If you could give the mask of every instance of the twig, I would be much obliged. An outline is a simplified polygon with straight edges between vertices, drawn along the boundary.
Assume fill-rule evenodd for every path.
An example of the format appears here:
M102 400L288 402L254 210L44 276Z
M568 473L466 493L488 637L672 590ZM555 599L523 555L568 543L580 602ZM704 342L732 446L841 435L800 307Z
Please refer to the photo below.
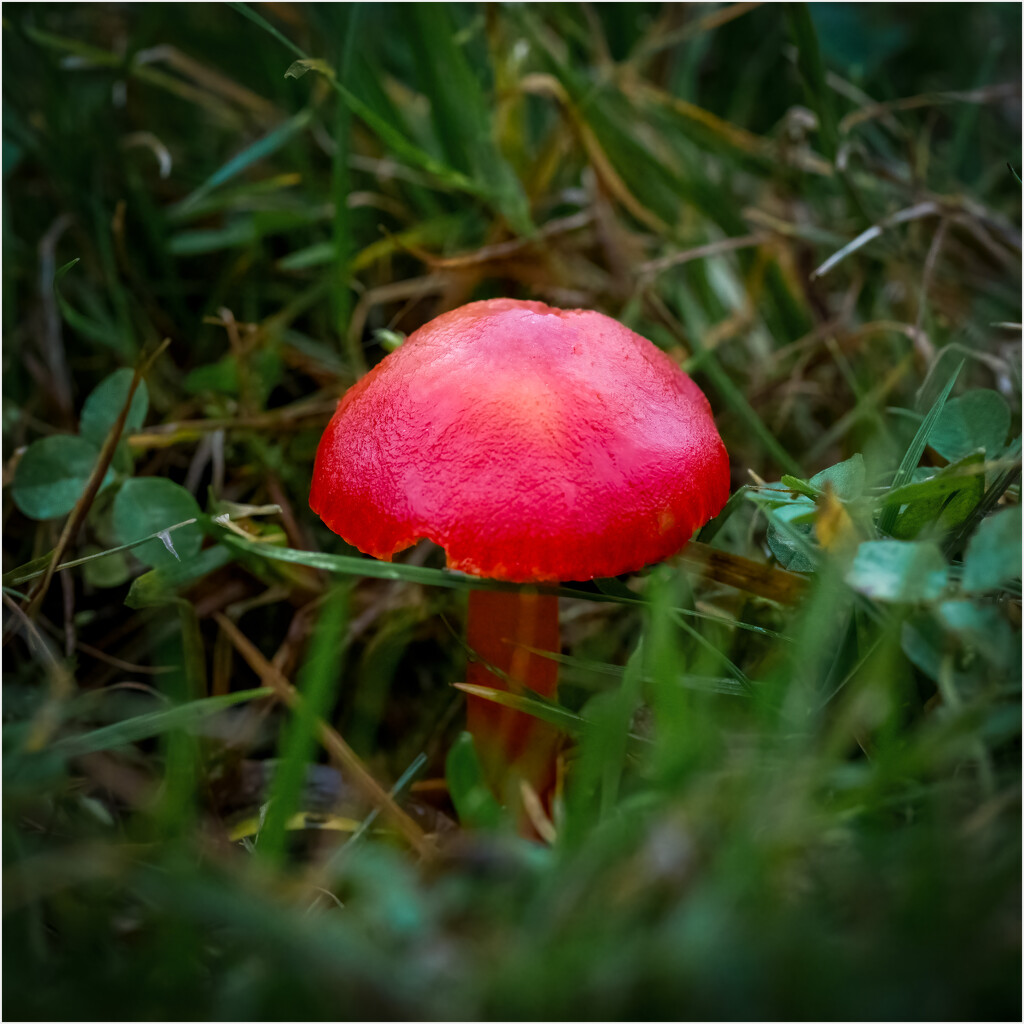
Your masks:
M806 591L808 582L805 577L718 549L697 541L691 541L677 557L678 561L690 568L698 571L704 578L772 600L782 604L790 605L797 604Z
M585 210L575 214L551 220L539 228L535 238L521 237L486 245L474 251L449 257L436 256L417 246L403 241L396 235L389 235L397 245L434 269L446 270L478 265L508 258L536 245L537 241L548 239L586 227L594 219L591 211Z
M922 275L922 281L915 324L915 333L918 338L924 337L922 332L928 294L930 289L935 265L948 228L948 221L943 218L939 222L928 251ZM927 363L934 358L935 352L934 347L929 343L927 349L924 353Z
M629 63L638 63L665 49L670 48L687 39L719 27L761 6L761 2L737 2L724 7L718 8L699 18L686 24L674 31L663 34L638 47L636 53L629 58Z
M885 230L898 224L930 216L938 216L941 211L939 205L932 201L926 201L897 212L869 228L843 247L811 273L811 280L816 279L825 275L847 256L861 248L869 242L882 235Z
M902 111L956 102L983 104L1013 97L1020 94L1019 83L1009 82L992 85L969 91L952 91L922 94L869 105L847 115L840 121L839 130L841 134L847 134L857 125L888 114L895 111Z
M215 419L183 420L153 426L143 432L130 435L126 440L131 448L141 448L167 446L184 441L193 441L208 433L228 430L301 429L309 419L323 419L330 416L337 404L337 396L300 401L285 407L246 417Z
M109 654L98 648L76 639L75 649L98 660L127 672L154 676L161 675L176 671L175 666L149 666L133 663ZM107 687L108 691L115 687Z
M727 238L653 260L648 261L639 267L639 276L643 278L655 276L668 269L691 261L705 258L740 249L758 246L764 243L768 236L756 232L747 235Z

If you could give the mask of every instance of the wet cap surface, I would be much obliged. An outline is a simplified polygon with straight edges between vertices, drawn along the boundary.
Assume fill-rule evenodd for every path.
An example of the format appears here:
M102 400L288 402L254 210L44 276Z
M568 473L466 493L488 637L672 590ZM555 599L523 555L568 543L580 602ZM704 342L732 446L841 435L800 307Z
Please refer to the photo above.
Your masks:
M726 503L729 485L728 459L704 395L667 355L611 318L592 311L555 309L538 302L500 299L466 304L424 325L344 395L320 442L309 503L329 527L363 552L386 559L425 536L446 549L449 567L481 576L514 581L585 580L633 571L675 552Z

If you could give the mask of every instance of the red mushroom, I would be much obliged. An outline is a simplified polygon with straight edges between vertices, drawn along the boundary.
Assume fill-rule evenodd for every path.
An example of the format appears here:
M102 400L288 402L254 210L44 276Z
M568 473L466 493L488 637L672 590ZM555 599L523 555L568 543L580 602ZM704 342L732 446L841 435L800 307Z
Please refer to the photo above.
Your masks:
M581 581L633 571L675 552L726 503L729 485L728 458L704 394L664 352L611 318L593 311L556 309L539 302L497 299L467 304L422 326L344 395L319 444L309 504L330 528L363 552L385 560L425 536L445 549L448 567L478 576L521 583ZM557 598L529 591L509 592L472 589L469 598L467 641L481 660L468 665L468 682L503 689L526 687L546 697L555 696L558 664L527 649L559 651ZM493 781L527 781L543 798L551 789L558 737L555 729L531 717L471 696L467 722Z

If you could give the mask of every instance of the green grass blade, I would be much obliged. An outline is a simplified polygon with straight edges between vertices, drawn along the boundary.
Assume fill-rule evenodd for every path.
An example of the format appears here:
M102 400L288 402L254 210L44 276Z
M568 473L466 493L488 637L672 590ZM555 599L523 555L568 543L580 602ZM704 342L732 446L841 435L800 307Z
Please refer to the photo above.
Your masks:
M382 141L392 149L396 155L427 172L449 187L474 194L479 191L465 175L436 160L425 151L413 143L400 131L337 80L336 75L321 61L315 61L287 39L267 21L243 3L232 3L233 8L270 33L308 64L308 68L322 73L352 112L378 135Z
M502 809L487 783L471 734L464 731L455 740L448 752L445 764L445 772L449 793L461 824L471 828L493 830L499 826L503 817Z
M334 856L328 867L328 874L333 873L343 852L351 849L354 844L367 834L374 823L380 815L380 808L374 808L364 819L348 841ZM428 758L422 751L402 774L389 791L389 796L394 799L400 796L427 764Z
M838 148L838 125L832 101L832 91L826 80L826 75L817 34L807 3L785 3L785 11L787 24L797 50L797 62L808 105L817 115L822 151L827 159L834 163Z
M230 2L230 6L239 13L271 35L299 58L306 58L306 54L295 44L268 21L254 11L248 4L241 2Z
M272 690L261 688L196 700L170 709L139 715L81 734L60 739L49 747L49 752L68 758L118 748L176 730L184 730L231 706L270 695Z
M457 590L483 589L514 592L522 588L519 584L477 577L456 571L380 561L376 559L307 551L264 543L260 544L247 541L233 534L224 534L221 539L223 545L244 555L312 567L340 575L400 581ZM644 608L645 602L641 597L629 598L621 595L566 587L537 585L536 590L540 593L588 601L613 603ZM679 614L769 636L775 635L771 630L741 621L681 607ZM142 600L141 582L155 576L161 569L147 574L136 582L141 588L137 599ZM128 598L133 599L134 587Z
M352 286L351 257L356 247L353 230L353 217L348 205L349 196L352 190L352 179L349 165L352 152L352 113L350 107L339 98L336 104L333 138L335 149L332 160L330 185L334 211L332 223L332 254L334 265L334 279L331 291L335 331L338 337L349 342L347 356L354 375L362 375L367 369L362 349L356 338L349 338L349 323L352 306L351 284ZM357 4L344 8L343 37L337 72L338 79L345 87L351 82L352 56L359 27L360 8Z
M407 7L421 43L413 51L419 75L429 98L437 137L449 163L465 172L473 179L480 194L490 196L494 205L518 234L531 236L535 231L525 193L515 173L499 151L493 135L490 102L467 58L465 47L459 44L450 5L431 3L414 3Z
M312 120L312 110L303 109L231 158L172 210L172 217L179 220L187 217L204 198L221 185L231 180L253 165L276 152L289 142L292 138L306 129Z
M55 572L71 569L117 553L125 552L146 543L151 540L159 539L183 527L194 524L198 521L194 518L173 525L135 541L61 563L56 567ZM45 574L52 559L52 551L35 559L4 574L2 580L3 586L16 586Z
M463 692L530 715L570 733L577 733L586 727L586 722L581 716L557 704L547 701L536 695L529 696L504 690L458 682L451 685Z
M299 803L306 775L306 768L316 749L316 728L319 720L329 717L330 708L340 677L339 669L344 653L349 592L345 586L334 588L323 604L307 656L298 678L298 688L303 698L294 710L284 730L268 799L266 818L257 842L257 851L270 862L280 861L284 853L288 822Z
M523 645L524 649L535 655L555 661L569 670L569 674L584 678L596 675L622 680L626 669L620 666L611 664L543 650ZM735 677L701 676L686 674L679 676L679 685L699 691L741 696L749 695L751 684Z
M940 415L964 364L962 361L952 374L920 425L901 461L890 486L893 491L909 483L927 445L930 434ZM886 534L891 533L899 513L899 504L889 504L884 507L878 522L879 530Z

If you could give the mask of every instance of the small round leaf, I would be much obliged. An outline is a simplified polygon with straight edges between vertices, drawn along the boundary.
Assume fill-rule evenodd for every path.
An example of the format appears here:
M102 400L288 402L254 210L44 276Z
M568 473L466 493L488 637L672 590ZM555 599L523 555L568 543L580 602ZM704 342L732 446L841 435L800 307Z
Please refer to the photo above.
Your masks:
M983 449L990 458L1004 446L1010 423L1010 410L1005 400L998 392L987 389L976 389L946 403L929 436L928 445L951 463L978 449Z
M125 553L119 551L106 555L97 545L90 545L83 549L83 556L102 555L85 562L80 569L87 583L98 588L106 588L119 586L131 579L132 571Z
M934 600L940 597L948 586L948 566L938 546L931 542L907 542L895 540L878 540L861 543L846 577L847 582L856 591L879 601L912 603Z
M840 500L849 501L861 497L866 483L866 466L862 455L858 453L849 459L827 468L811 477L810 483L823 490L828 483Z
M126 402L133 377L133 370L125 368L116 371L103 380L88 396L83 406L79 429L81 436L99 446L103 444ZM132 400L123 432L129 433L139 429L143 424L148 411L148 391L144 380L140 382Z
M46 520L62 517L71 511L82 494L95 466L99 453L97 447L85 439L71 435L57 435L36 441L26 451L17 466L12 484L12 497L17 506L28 518ZM113 472L108 470L102 486L109 484L113 479Z
M1021 575L1022 545L1022 511L1020 505L999 512L983 520L970 540L964 561L963 588L969 592L978 592L993 589Z
M199 506L190 492L172 481L156 477L144 477L127 480L115 498L113 509L113 522L120 542L126 544L163 530L201 514ZM152 567L171 564L191 558L199 552L204 534L197 523L176 530L166 536L166 541L154 539L134 549L132 553L143 563Z

